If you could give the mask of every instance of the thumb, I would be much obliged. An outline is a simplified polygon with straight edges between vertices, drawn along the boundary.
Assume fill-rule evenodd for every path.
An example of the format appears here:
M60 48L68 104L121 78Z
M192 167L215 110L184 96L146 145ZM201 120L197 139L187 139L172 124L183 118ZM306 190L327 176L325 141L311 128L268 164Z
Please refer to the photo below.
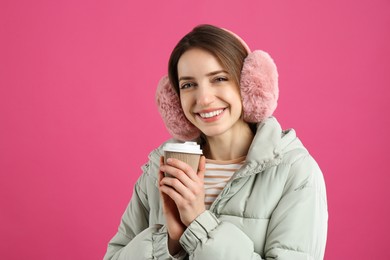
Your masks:
M204 180L205 170L206 170L205 167L206 160L205 156L201 156L198 167L198 172L197 174L199 178L203 181Z
M164 177L164 173L159 170L158 178L159 184L160 186L160 183L163 177ZM160 168L163 164L164 166L164 156L161 156L160 159Z

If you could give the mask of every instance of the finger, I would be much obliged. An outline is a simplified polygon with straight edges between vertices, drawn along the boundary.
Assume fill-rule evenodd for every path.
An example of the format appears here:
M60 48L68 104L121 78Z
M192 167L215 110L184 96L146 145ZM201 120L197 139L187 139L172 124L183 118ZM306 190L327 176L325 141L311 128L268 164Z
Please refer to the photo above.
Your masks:
M160 171L161 171L167 174L171 177L179 179L185 186L189 186L194 181L192 180L191 180L186 172L184 172L188 169L185 169L183 170L172 165L167 164L160 166Z
M182 197L187 200L193 200L195 196L191 189L185 186L179 179L170 177L166 177L164 178L163 178L161 182L160 181L161 186L168 186L172 188Z
M194 171L192 167L186 163L180 160L173 158L168 158L167 160L167 164L181 170L183 172L193 181L197 181L198 179L197 175Z
M160 188L161 193L169 197L174 201L176 205L182 201L183 199L183 197L173 188L169 186L163 185L161 185Z
M173 177L180 181L184 186L179 186L175 187L180 194L186 199L192 200L196 196L204 192L204 186L203 182L204 174L204 170L201 171L201 175L199 177L189 165L179 160L171 158L166 161L170 164L166 164L161 167L161 171L165 172L169 174ZM205 169L205 158L202 158L201 169ZM180 169L176 167L183 167ZM189 172L183 172L187 170ZM185 186L186 189L183 189Z
M198 196L204 196L204 185L203 180L204 170L201 171L201 178L197 177L197 181L193 181L180 170L172 167L174 170L172 171L165 171L171 167L166 165L162 168L165 172L169 172L172 177L166 177L161 180L160 185L164 185L169 186L173 188L181 195L184 200L191 201L195 200ZM204 161L202 164L204 165Z
M159 171L158 178L159 182L158 187L161 199L164 201L168 200L167 199L167 195L162 192L161 189L161 181L164 177L165 179L165 172L160 170L159 168ZM160 159L160 169L164 164L164 156L161 156Z

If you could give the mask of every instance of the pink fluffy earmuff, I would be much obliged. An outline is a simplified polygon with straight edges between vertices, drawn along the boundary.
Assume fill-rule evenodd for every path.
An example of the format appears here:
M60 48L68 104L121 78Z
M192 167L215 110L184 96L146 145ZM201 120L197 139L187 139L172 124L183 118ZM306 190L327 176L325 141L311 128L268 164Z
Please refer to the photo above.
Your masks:
M276 66L269 54L263 51L259 50L251 52L246 43L238 36L230 31L226 30L235 36L247 50L249 54L244 61L240 81L240 87L243 109L243 120L250 123L258 123L262 121L266 118L272 115L277 106L278 94L279 94L278 85L278 74ZM180 100L178 95L169 81L168 76L165 76L159 81L156 93L156 100L158 108L167 129L170 134L175 138L184 141L193 140L200 136L200 130L193 125L185 116L181 106Z

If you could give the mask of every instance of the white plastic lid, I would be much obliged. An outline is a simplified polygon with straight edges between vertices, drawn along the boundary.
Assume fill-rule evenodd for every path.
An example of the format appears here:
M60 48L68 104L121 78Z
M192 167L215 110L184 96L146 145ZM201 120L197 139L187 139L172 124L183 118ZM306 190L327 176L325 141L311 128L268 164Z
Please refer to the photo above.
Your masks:
M195 142L187 142L183 143L168 143L164 145L163 150L166 151L172 152L187 153L198 154L202 154L202 150L200 149L200 145L199 145Z

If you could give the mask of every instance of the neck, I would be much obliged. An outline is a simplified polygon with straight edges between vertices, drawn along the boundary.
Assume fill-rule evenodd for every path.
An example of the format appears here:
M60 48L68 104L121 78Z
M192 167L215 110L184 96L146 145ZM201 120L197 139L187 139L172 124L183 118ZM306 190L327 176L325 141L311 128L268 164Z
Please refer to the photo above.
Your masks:
M231 160L239 158L247 155L248 151L253 139L254 135L248 124L246 124L242 127L240 127L234 131L230 131L226 133L216 136L211 136L213 137L206 136L206 144L204 148L204 153L207 158L217 160Z

